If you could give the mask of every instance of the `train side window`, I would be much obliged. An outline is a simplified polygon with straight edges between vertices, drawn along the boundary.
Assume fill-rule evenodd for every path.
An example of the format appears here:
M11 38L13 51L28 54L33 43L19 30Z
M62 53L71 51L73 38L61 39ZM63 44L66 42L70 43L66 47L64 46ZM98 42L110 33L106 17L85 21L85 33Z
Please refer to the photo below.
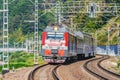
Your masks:
M88 39L85 35L85 43L88 44Z
M51 34L48 34L47 37L47 39L55 39L55 35Z
M92 44L91 43L91 37L90 39L87 35L85 38L85 43L88 45Z
M83 45L83 40L82 39L78 39L78 43L79 45Z

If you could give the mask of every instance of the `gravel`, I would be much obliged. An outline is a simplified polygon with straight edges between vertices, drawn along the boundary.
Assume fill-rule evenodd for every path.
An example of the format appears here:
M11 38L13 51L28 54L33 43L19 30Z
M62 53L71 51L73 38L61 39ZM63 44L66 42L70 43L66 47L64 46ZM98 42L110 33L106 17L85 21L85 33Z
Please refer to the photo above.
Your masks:
M87 72L83 67L83 65L88 59L87 60L83 60L69 64L64 65L60 66L57 70L57 72L61 80L98 80L97 78ZM29 67L28 68L24 68L18 69L14 72L10 71L9 73L5 74L3 80L27 80L27 78L30 72L34 67L33 68ZM38 71L37 72L36 76L37 76L35 80L53 80L51 73L52 69L56 66L48 65L50 66L46 66L46 68L43 68ZM111 57L111 58L102 62L101 65L105 68L113 72L118 73L119 69L117 67L116 69L116 64L113 63L115 62L111 62L114 60L114 57Z
M15 70L14 72L12 71L11 71L8 73L4 75L3 80L27 80L28 76L30 72L33 68L29 67L25 68L23 68Z
M103 60L105 61L101 62L101 66L110 71L118 74L120 71L119 67L118 69L117 66L117 62L114 56L113 56L111 57L109 58L111 59Z
M58 68L57 72L60 77L61 80L99 80L97 78L85 71L87 70L84 70L83 65L85 61L88 61L86 60L82 60L68 65L64 65Z
M52 71L55 66L53 65L49 65L45 66L36 71L34 76L34 80L54 80L52 76Z

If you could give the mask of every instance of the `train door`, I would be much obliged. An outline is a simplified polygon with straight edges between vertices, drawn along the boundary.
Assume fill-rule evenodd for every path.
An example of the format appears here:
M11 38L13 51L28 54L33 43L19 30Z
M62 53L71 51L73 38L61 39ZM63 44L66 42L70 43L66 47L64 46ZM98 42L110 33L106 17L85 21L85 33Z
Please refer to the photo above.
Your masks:
M85 57L89 57L90 49L89 51L90 48L89 41L90 43L89 38L86 34L84 37L85 42L84 40L84 51Z
M75 36L71 36L73 37L72 44L72 50L73 54L72 52L73 56L76 56L77 52L76 54L76 37Z
M93 56L95 56L95 50L96 46L95 45L95 41L93 37L92 40L92 44Z
M75 37L75 51L77 54L77 37Z
M68 56L71 56L72 50L72 37L69 33L69 41L68 52Z

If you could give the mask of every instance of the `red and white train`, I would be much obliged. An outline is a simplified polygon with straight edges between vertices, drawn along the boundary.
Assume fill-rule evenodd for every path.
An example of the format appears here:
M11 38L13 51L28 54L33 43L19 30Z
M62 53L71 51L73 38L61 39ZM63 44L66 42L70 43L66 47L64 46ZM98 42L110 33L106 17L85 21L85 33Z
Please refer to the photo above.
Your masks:
M92 38L92 36L88 34L78 31L74 31L74 32L69 30L67 26L64 24L60 24L62 25L55 25L47 26L43 33L42 34L42 56L43 56L45 61L49 63L63 63L68 60L75 59L79 59L89 57L95 56L95 45L94 38Z

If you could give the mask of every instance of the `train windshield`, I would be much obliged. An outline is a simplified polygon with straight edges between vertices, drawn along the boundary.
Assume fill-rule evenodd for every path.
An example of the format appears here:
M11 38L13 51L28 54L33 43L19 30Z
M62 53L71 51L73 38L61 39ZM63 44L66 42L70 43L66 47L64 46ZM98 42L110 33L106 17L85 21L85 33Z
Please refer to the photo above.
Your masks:
M59 40L63 40L64 36L63 37L63 33L48 33L47 38L48 39L54 39Z

